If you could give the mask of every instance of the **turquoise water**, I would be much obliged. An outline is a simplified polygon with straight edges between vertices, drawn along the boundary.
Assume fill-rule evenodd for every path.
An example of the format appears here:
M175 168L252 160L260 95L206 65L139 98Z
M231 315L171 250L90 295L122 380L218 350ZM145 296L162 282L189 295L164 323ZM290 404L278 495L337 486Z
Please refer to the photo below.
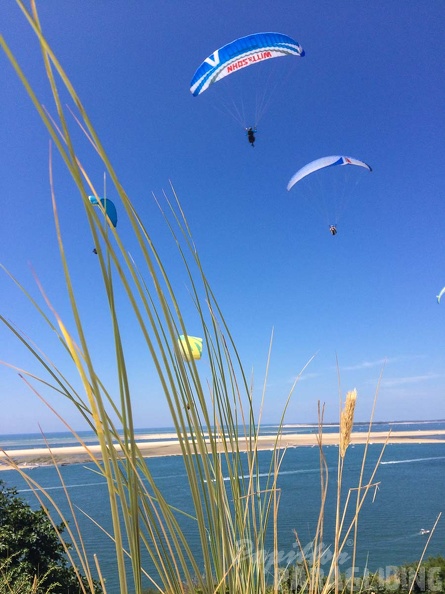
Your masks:
M359 553L356 564L362 572L366 564L372 570L416 560L422 555L427 536L421 533L421 529L431 529L438 514L445 510L445 444L421 444L388 445L375 479L380 484L373 502L374 491L365 504L360 518ZM279 546L283 560L295 560L297 553L293 531L297 530L302 546L308 546L315 532L319 508L319 453L317 447L300 447L287 450L277 483L280 489ZM69 465L60 468L72 501L107 530L111 529L106 482L85 465ZM147 459L147 463L160 488L168 495L167 499L171 505L193 513L181 456ZM113 544L86 516L78 514L82 535L88 552L97 554L107 581L108 591L112 594L120 592L116 577ZM338 450L336 446L325 447L329 471L330 491L327 504L324 545L329 546L332 541L334 518L334 501ZM32 477L47 489L56 502L64 511L68 510L63 490L55 471L52 467L40 467L29 471ZM349 448L347 453L344 479L346 485L353 486L357 484L363 454L364 446L356 445ZM22 478L10 471L1 473L0 478L9 485L18 487L21 495L34 506L35 498ZM41 436L0 436L0 447L16 448L29 447L39 442ZM445 516L439 523L430 543L428 555L445 555ZM199 542L193 521L189 520L184 524L190 546L199 554ZM368 476L380 453L382 445L369 445L367 472ZM52 445L74 445L69 434L53 434L49 436ZM408 424L399 429L444 429L445 422L430 424ZM259 452L260 472L265 475L269 467L271 452ZM351 564L349 555L351 547L346 546L341 570L347 570ZM149 571L153 571L150 561L144 558L144 566ZM385 430L388 426L380 425L375 430ZM170 429L162 431L155 429L156 433L169 433ZM141 435L147 435L150 430L141 430ZM274 430L270 426L265 432Z

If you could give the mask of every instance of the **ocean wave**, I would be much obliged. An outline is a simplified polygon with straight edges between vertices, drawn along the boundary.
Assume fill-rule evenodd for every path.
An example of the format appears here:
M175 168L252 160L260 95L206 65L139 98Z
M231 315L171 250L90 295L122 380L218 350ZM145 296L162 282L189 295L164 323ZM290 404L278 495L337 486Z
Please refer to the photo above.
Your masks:
M65 485L61 485L46 487L31 489L32 488L21 489L17 491L20 493L26 492L41 491L46 491L66 489L70 489L80 487L85 487L101 485L107 485L106 481L102 481L100 482L91 483L77 484Z
M382 461L380 465L398 464L407 463L419 462L435 460L441 460L445 459L445 456L438 456L436 457L427 457L410 459L400 460L396 460Z
M321 469L317 468L305 469L294 470L284 471L279 471L278 476L286 475L303 474L315 473L319 473ZM273 472L262 472L264 473L254 474L253 479L265 477L273 476ZM249 478L249 474L247 472L244 476L240 474L237 478L240 480L246 479L247 481ZM231 477L225 476L221 479L226 482L231 480ZM216 479L212 479L212 482L215 482ZM206 480L203 482L207 482Z

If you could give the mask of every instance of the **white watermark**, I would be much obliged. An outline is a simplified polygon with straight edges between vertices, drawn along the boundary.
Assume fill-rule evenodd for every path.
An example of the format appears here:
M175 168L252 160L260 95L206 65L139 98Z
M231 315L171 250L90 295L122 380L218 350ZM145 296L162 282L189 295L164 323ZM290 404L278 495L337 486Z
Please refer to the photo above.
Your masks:
M238 562L250 559L251 563L261 565L266 572L272 573L275 563L279 568L280 584L286 583L291 592L298 593L306 588L309 577L306 572L306 567L318 565L317 575L322 585L326 579L333 579L333 565L335 561L338 567L337 578L339 582L338 587L343 588L354 583L362 592L366 591L372 594L378 594L379 590L383 589L387 592L410 591L412 584L414 592L439 592L443 590L444 583L441 577L441 567L420 567L418 571L413 567L388 565L371 572L366 567L348 566L351 556L347 551L341 551L334 561L333 546L323 543L315 544L311 541L302 549L296 541L288 551L282 550L276 552L266 549L255 549L254 544L249 539L237 541L236 557Z
M294 543L289 551L279 550L274 558L274 551L263 549L255 550L252 542L247 539L238 541L236 553L238 558L241 560L251 559L251 562L264 565L266 571L272 569L275 560L278 565L286 567L299 564L305 562L310 565L314 564L317 559L321 566L332 562L334 555L331 546L320 543L316 546L311 540L304 548L300 548L297 542ZM340 567L352 558L348 552L342 551L338 556L337 562Z

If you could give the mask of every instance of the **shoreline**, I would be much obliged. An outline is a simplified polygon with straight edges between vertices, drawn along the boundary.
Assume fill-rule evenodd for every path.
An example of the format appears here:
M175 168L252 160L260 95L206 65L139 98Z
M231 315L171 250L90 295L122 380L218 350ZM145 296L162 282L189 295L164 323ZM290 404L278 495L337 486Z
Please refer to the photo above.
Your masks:
M445 430L418 430L416 431L394 431L390 433L386 431L372 431L369 435L369 444L384 444L387 440L387 444L426 443L445 443ZM7 460L7 455L22 469L31 469L37 467L54 465L49 449L41 448L0 451L0 471L13 469ZM96 444L88 446L72 446L51 448L52 455L57 464L62 465L86 463L102 459L100 446ZM181 455L182 451L177 439L161 440L163 441L136 442L141 454L145 458ZM317 446L317 433L299 433L295 434L283 434L279 441L279 449L299 447L312 447ZM275 444L275 436L266 435L258 437L257 448L260 451L273 449ZM365 444L368 439L368 432L352 432L350 445ZM337 445L339 441L339 433L323 433L323 445ZM246 440L239 439L239 450L245 452L249 448ZM116 449L121 450L117 444Z

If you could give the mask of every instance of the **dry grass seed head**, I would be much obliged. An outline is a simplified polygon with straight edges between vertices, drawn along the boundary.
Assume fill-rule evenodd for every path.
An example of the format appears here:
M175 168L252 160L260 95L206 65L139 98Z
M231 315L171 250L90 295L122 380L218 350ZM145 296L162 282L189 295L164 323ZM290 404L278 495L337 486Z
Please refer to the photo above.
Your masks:
M340 426L340 454L342 458L344 457L348 446L350 442L351 434L353 425L355 406L356 405L357 393L356 389L347 392L344 408L341 413Z

